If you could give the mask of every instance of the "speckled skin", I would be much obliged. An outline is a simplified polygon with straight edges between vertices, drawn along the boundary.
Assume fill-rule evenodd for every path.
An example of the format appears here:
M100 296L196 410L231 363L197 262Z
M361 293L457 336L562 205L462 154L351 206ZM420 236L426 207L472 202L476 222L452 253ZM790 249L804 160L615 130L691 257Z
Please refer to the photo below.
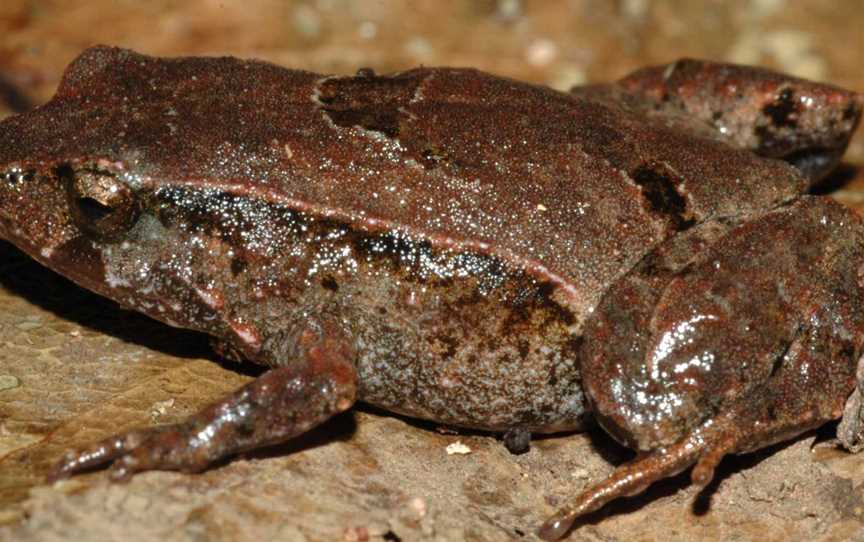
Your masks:
M863 339L860 274L864 226L855 214L825 199L800 195L836 164L860 116L861 98L846 91L753 69L689 61L635 73L618 84L580 88L568 94L463 69L418 69L382 78L364 69L354 77L328 77L237 59L156 59L100 46L87 51L69 67L56 96L43 107L0 123L0 234L43 263L90 289L169 324L210 333L222 355L266 364L270 372L182 424L122 434L64 458L51 476L60 477L109 462L118 478L153 467L197 471L227 454L291 438L362 399L387 409L448 424L505 432L509 448L524 449L529 433L581 428L590 415L622 442L649 453L583 494L540 531L545 538L561 537L577 516L697 462L693 480L704 484L722 454L754 449L839 416L849 396L857 397L855 370Z

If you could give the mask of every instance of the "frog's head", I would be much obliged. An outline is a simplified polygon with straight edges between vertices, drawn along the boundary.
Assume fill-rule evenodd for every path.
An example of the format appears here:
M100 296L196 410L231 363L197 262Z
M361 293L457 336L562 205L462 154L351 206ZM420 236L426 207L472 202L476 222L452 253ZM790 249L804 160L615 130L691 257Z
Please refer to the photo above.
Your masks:
M282 285L268 273L276 257L287 257L284 244L298 229L294 203L274 202L269 176L287 177L286 149L267 128L291 122L304 127L307 108L290 108L292 102L305 104L317 75L278 69L265 63L225 58L204 59L196 58L158 59L115 48L93 47L70 64L53 99L35 110L0 121L0 234L40 262L77 283L123 305L170 324L200 330L227 340L248 358L259 351L261 337L239 314L242 308L256 308ZM293 155L299 158L306 138L299 137ZM284 115L288 119L274 120L267 115Z
M217 308L212 294L205 286L213 283L212 266L197 261L206 256L200 248L194 246L195 236L184 230L180 221L166 222L163 217L170 213L169 204L151 180L144 180L130 173L123 162L99 159L95 160L36 163L23 160L0 165L0 237L11 242L41 263L87 288L129 307L173 325L213 331L204 322L212 321ZM4 139L6 124L0 124L0 140Z
M119 174L118 167L106 162L75 164L71 162L35 163L24 161L15 161L0 166L0 236L8 240L41 262L72 277L94 290L101 290L97 284L105 279L98 255L115 243L121 242L139 219L141 208L139 194ZM0 134L6 126L8 122L0 125Z
M21 160L0 164L0 239L8 240L46 266L81 285L124 306L174 326L193 329L233 340L244 358L256 355L261 345L257 333L232 311L239 305L256 305L272 283L260 281L249 269L267 269L276 254L285 254L284 243L296 233L295 213L247 191L247 186L172 180L139 174L134 166L121 159L104 157L96 159L54 161L45 163ZM10 120L0 124L0 146L6 140Z
M268 155L255 162L255 148L270 151L272 139L237 116L256 98L243 94L243 89L287 84L271 66L228 59L188 59L160 60L118 49L99 47L87 50L67 69L56 95L43 106L0 122L0 238L10 241L38 261L87 288L164 322L224 336L238 323L225 321L224 298L252 257L270 249L265 233L281 231L267 203L249 194L252 187L245 180L273 162ZM212 99L212 88L223 88L218 99Z

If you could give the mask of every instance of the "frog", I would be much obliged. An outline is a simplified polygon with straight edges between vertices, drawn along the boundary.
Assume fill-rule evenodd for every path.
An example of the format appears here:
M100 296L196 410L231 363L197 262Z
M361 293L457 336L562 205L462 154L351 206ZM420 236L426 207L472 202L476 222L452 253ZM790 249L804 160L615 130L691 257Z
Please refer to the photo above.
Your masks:
M245 451L288 441L360 403L448 426L498 433L512 453L525 452L532 436L599 428L638 454L564 505L536 531L545 541L564 538L581 517L689 468L694 485L705 487L722 457L760 449L840 418L837 443L855 452L863 446L864 222L853 210L811 191L837 166L861 117L864 98L855 92L754 67L688 59L639 70L613 83L580 86L566 92L464 68L419 68L382 76L365 67L352 76L325 75L230 57L152 57L116 47L94 46L71 62L50 102L0 122L0 236L39 262L85 288L168 325L207 334L218 357L262 365L264 374L182 422L130 430L62 456L47 477L51 482L105 466L116 482L151 469L195 473Z

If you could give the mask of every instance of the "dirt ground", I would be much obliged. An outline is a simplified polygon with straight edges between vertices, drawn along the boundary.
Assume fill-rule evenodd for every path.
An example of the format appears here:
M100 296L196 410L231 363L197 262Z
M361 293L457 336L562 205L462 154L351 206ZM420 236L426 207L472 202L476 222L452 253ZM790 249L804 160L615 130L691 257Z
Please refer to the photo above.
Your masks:
M9 245L0 242L0 540L471 540L532 540L535 527L561 503L632 455L598 431L535 440L530 452L514 457L491 435L446 432L437 427L360 407L291 444L239 458L202 474L146 473L120 486L98 472L47 487L43 474L62 452L130 427L179 420L249 379L250 369L216 361L204 337L170 328L121 309L38 266ZM559 1L479 0L156 1L108 0L40 1L2 0L0 12L0 108L40 103L50 98L66 64L87 46L104 42L158 55L229 55L261 58L286 66L328 73L352 73L362 66L384 72L422 65L470 66L559 88L617 77L637 67L687 56L760 64L864 92L864 14L859 1L742 0L738 1L563 0ZM682 541L687 540L864 540L864 457L812 445L834 435L830 428L754 454L725 459L715 482L699 496L685 474L656 485L645 494L607 507L570 536L572 540ZM848 163L832 184L837 199L864 211L864 135L859 132L848 153ZM447 454L448 444L464 443L471 453Z

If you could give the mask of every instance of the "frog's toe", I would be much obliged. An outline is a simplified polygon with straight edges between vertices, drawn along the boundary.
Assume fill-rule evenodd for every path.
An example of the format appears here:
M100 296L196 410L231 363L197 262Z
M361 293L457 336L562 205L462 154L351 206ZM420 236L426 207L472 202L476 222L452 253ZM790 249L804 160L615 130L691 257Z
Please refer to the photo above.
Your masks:
M53 482L70 477L74 475L110 464L125 454L146 439L146 435L150 430L137 430L113 436L81 449L67 452L53 467L47 475L47 481Z
M107 450L97 445L87 450L66 452L60 460L55 463L46 476L47 481L51 483L68 478L75 474L96 468L110 461Z
M715 471L720 462L725 456L735 452L739 448L740 440L736 435L727 435L716 438L707 448L699 458L691 473L691 482L698 487L703 488L707 486L713 479Z
M135 473L150 470L175 470L189 472L198 472L205 468L220 455L219 451L203 445L195 445L201 441L195 437L195 417L186 422L178 424L139 429L111 437L81 450L69 452L60 460L50 472L47 478L50 483L90 470L110 465L110 478L115 481L126 481Z

